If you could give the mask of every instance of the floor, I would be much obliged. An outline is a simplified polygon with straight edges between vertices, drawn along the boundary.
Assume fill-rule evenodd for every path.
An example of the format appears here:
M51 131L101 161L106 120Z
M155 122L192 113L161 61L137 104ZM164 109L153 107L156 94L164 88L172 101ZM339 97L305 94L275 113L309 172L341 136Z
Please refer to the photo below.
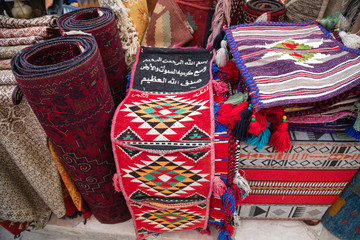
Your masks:
M93 216L84 224L81 217L74 219L59 219L52 217L46 227L42 229L23 232L21 236L18 240L135 240L135 234L131 220L120 224L107 225L99 223ZM340 240L332 235L320 223L316 226L309 226L301 221L265 220L241 220L238 228L235 234L234 240L296 240ZM216 240L218 235L216 229L211 227L212 235L202 235L195 230L179 232L171 232L148 238L148 240ZM0 240L13 240L14 236L9 233L0 226Z

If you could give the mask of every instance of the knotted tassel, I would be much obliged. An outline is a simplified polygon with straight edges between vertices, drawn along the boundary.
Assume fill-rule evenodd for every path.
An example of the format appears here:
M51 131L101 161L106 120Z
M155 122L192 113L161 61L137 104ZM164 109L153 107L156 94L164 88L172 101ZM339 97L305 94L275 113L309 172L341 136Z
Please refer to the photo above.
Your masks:
M214 178L213 187L213 192L214 196L219 197L220 197L226 192L227 188L225 184L221 179L221 178L217 176Z
M116 172L113 177L113 185L114 187L116 192L120 192L121 190L119 179L119 176Z
M205 234L210 236L211 234L211 230L210 232L209 226L205 229L197 229L197 230L200 234L205 235Z
M249 126L248 132L251 134L256 135L254 136L259 136L266 127L267 123L267 122L264 116L261 114L257 112L256 112L251 116L251 120Z
M222 105L221 105L217 112L217 114L216 121L220 124L224 125L230 129L233 129L235 124L231 116L231 111L233 110L234 106L231 104L224 104Z
M266 127L259 136L252 135L251 137L246 140L246 143L250 145L250 146L257 145L257 149L260 151L262 150L264 146L266 146L269 142L271 135L270 129L269 129L268 125ZM270 123L266 123L268 124Z
M355 34L347 33L343 31L338 30L339 34L340 38L341 36L342 41L345 46L350 48L359 49L360 47L360 36L359 36Z
M216 95L218 96L224 93L229 92L229 90L228 85L224 82L220 81L212 80L212 82Z
M227 46L227 42L226 40L222 40L221 43L221 48L218 50L217 50L215 58L215 62L218 67L224 67L227 62L229 57L228 54Z
M230 187L228 187L226 191L221 197L221 201L222 205L224 208L225 212L231 216L234 213L235 209L235 201L233 193L233 189Z
M248 104L247 102L243 102L237 105L232 109L231 116L234 122L234 126L235 124L235 123L239 121L241 118L241 113L243 110L248 108Z
M249 104L249 108L244 109L241 113L240 115L241 119L237 122L236 123L233 130L233 135L237 140L242 141L246 140L249 136L248 130L249 126L249 121L252 114L250 105Z
M242 177L238 171L236 171L235 176L233 182L237 187L238 188L243 190L244 192L245 193L241 196L241 200L245 199L248 194L252 191L248 182L244 177Z
M219 228L219 235L217 239L218 240L232 240L231 236L228 230L227 229Z
M240 80L240 72L236 65L234 61L229 60L224 66L220 67L220 70L226 73L226 77L229 82L230 82L231 86L237 86Z
M270 138L269 144L274 146L276 152L283 152L288 150L291 148L290 137L288 131L288 124L286 121L286 116L283 116L283 121L277 126L275 131L272 134Z
M235 106L247 100L248 98L248 93L243 93L239 92L239 93L232 95L223 103L227 104L231 104Z

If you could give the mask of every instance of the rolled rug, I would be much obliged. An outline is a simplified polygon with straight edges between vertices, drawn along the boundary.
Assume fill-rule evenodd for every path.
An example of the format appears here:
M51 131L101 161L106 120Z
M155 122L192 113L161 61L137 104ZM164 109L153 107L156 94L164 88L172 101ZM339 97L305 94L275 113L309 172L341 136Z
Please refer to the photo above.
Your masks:
M73 31L81 31L92 34L95 38L99 47L108 80L115 105L118 105L125 96L126 85L127 83L125 76L127 74L124 56L114 13L112 9L103 7L92 8L88 8L76 10L63 15L58 19L57 23L63 36L66 32Z
M52 143L62 162L96 218L103 223L118 223L129 219L129 214L124 199L121 194L115 193L112 183L112 177L115 172L115 165L110 142L110 125L114 110L114 106L99 50L94 37L90 36L70 36L56 38L32 46L21 51L13 57L11 63L12 69L19 86Z
M285 6L282 2L275 0L252 0L248 2L247 2L244 7L245 12L244 15L244 22L246 23L250 23L255 22L256 19L264 13L269 12L271 13L270 21L280 22L284 21L284 19L286 11Z

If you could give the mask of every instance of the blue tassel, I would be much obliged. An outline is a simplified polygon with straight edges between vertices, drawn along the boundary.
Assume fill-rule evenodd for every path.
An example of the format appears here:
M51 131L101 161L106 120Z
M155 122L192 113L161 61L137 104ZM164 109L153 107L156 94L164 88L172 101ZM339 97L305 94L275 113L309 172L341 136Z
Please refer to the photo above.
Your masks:
M347 135L352 137L359 141L360 139L360 132L356 131L353 126L349 126L351 127L346 128Z
M254 135L250 135L252 136L244 141L250 145L250 146L257 145L258 150L260 151L264 148L263 147L267 145L270 139L271 135L270 128L269 130L268 124L266 127L258 137Z
M267 145L270 139L271 135L271 134L270 130L268 126L266 126L266 127L258 137L258 140L257 147L260 152L263 148L263 147Z
M233 193L233 191L229 186L226 191L221 197L221 202L224 207L226 212L228 212L231 216L235 210L235 199Z
M217 239L218 240L232 240L232 239L228 230L224 229L221 229L220 227L219 231L219 235Z

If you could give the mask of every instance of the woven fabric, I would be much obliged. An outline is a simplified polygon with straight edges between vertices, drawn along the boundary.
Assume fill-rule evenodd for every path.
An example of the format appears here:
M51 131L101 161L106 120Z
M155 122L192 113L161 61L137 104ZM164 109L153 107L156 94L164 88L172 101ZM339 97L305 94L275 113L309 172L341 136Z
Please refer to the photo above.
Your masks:
M134 1L123 1L123 3L128 10L128 16L131 20L132 23L135 27L137 34L138 39L140 43L141 43L149 21L149 17L147 5L147 0L138 0Z
M0 16L0 27L3 28L9 28L14 29L21 28L34 27L45 26L52 27L56 27L56 20L59 16L51 15L46 15L42 17L27 19L22 19L12 18L1 15Z
M58 25L63 35L66 35L66 32L71 31L82 31L90 34L95 37L101 54L113 98L116 106L125 97L126 82L126 68L124 56L118 30L116 24L114 12L109 8L98 7L100 8L89 8L76 10L63 15L58 20Z
M240 24L242 24L244 20L244 7L246 3L246 0L232 0L231 3L231 9L230 13L231 21L230 25L232 26Z
M334 203L328 210L321 220L324 227L334 235L341 239L348 240L359 239L360 235L360 219L359 217L360 207L359 203L360 199L360 171L358 171L341 194Z
M46 147L46 136L25 98L18 106L13 103L13 95L16 90L16 85L0 85L0 148L1 170L0 174L1 178L0 218L14 222L30 222L35 221L45 223L52 210L58 218L65 216L65 208L63 200L60 179L56 168Z
M11 70L1 70L0 73L0 86L3 85L16 85L17 83L15 78Z
M79 0L77 1L80 8L96 7L100 6L99 5L99 4L98 0Z
M113 9L116 16L116 21L120 36L125 56L125 60L127 68L130 71L134 62L136 58L136 51L140 45L140 41L138 37L138 34L134 25L129 15L129 10L124 4L122 0L99 0L100 4L104 7L108 7Z
M5 28L0 28L0 38L16 38L21 37L40 36L46 38L55 37L53 36L59 35L59 33L56 29L45 26L41 26L39 27L35 27L19 28L15 29Z
M332 204L356 172L360 165L359 156L359 146L353 139L340 134L320 133L290 131L291 142L292 148L286 153L275 153L273 147L268 146L260 151L255 147L245 144L241 144L241 152L239 156L239 164L250 185L252 192L244 201L245 206L238 209L240 218L277 218L300 219L320 219L325 212L324 207L320 208L320 206L328 206ZM269 212L263 212L264 209L269 210Z
M129 214L122 195L114 192L111 180L112 176L115 172L115 165L110 143L110 123L114 108L109 87L99 51L97 47L95 38L89 36L55 38L23 50L12 58L12 69L19 86L24 94L42 126L53 144L56 151L71 177L95 216L101 223L115 223L128 220Z
M30 45L38 43L44 41L44 38L40 36L29 36L31 37L27 37L9 38L0 38L0 45L4 47L9 46L26 45Z
M182 49L148 48L142 47L139 51L138 56L131 79L130 90L126 98L118 107L114 116L112 131L113 149L117 165L117 174L114 178L114 184L119 185L127 200L128 205L131 209L138 239L142 239L154 233L185 230L197 228L206 228L209 208L209 203L214 168L212 163L214 158L213 125L212 86L210 85L211 75L210 70L213 54L210 50L194 49Z
M29 46L27 45L17 45L19 46L4 47L0 47L0 59L11 59L16 53L25 48Z
M249 87L252 104L256 108L265 108L290 104L321 101L336 96L357 86L360 82L360 50L350 49L338 42L320 25L314 22L294 24L267 22L234 26L225 29L229 44L237 65Z
M325 12L327 6L329 2L329 0L289 0L291 1L287 1L286 6L286 17L288 22L305 22L317 20L322 18ZM304 9L308 9L305 12Z
M193 38L188 44L189 46L206 47L208 36L209 38L212 19L215 9L210 7L206 7L198 5L184 1L176 0L176 1L183 12L189 23L194 32L193 34Z
M252 0L247 2L244 6L244 22L246 23L250 23L255 22L255 20L263 14L265 13L269 13L270 17L269 21L279 22L283 22L284 20L285 15L286 11L284 4L277 0Z
M181 46L193 39L193 38L189 29L189 24L182 11L179 7L175 0L159 0L156 5L154 10L152 13L151 18L142 41L142 46L163 47L173 47L177 45Z
M10 70L11 68L10 64L11 60L12 59L0 59L0 70Z
M84 217L84 219L86 219L90 217L91 213L87 205L83 200L81 194L75 185L69 174L64 166L61 161L53 145L49 139L48 139L47 143L51 154L53 158L57 168L68 194L70 197L77 210L82 212Z

